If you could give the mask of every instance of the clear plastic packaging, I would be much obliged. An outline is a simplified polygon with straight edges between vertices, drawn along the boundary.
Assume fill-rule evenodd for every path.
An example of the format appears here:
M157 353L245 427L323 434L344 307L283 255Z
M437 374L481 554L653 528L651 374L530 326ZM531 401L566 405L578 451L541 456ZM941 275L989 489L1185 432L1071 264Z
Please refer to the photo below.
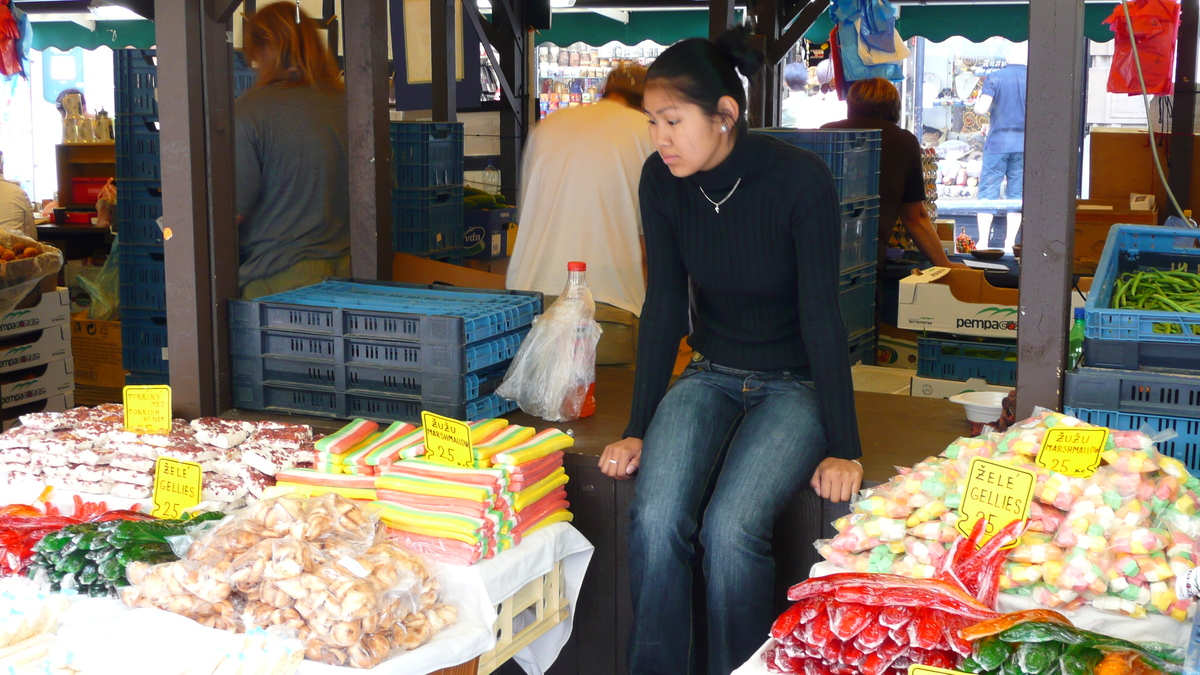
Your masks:
M207 626L238 632L280 626L296 631L307 658L335 665L363 668L374 667L391 653L393 646L415 649L457 618L456 608L438 602L438 586L421 560L383 537L378 522L355 503L332 493L310 498L286 496L260 501L198 537L188 548L186 560L155 566L131 564L126 571L131 586L121 591L124 603L138 607L158 607L189 617Z
M594 409L594 395L596 348L602 331L595 319L595 303L583 277L585 268L575 269L583 263L570 263L569 280L565 291L542 315L534 320L533 327L521 346L497 392L500 396L516 401L524 412L552 422L571 421L590 414L589 405Z
M63 265L63 255L58 249L25 236L5 230L0 230L0 245L6 253L0 257L0 316L11 312L21 300L33 290L44 277L57 273ZM39 254L24 258L24 251L30 248L37 250ZM11 260L4 260L9 251L17 257Z

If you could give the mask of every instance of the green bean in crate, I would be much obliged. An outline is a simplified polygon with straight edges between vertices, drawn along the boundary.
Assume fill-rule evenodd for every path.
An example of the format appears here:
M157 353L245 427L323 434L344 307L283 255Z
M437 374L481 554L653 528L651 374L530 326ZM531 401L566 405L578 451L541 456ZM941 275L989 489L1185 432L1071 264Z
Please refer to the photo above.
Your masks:
M223 517L218 511L199 515L187 520L128 521L122 520L71 525L45 536L35 547L28 574L32 579L45 572L54 591L73 586L80 594L98 597L115 594L116 589L128 585L124 570L130 562L139 561L154 564L178 560L168 542L168 538L185 534L197 524Z
M1166 271L1155 269L1132 272L1126 272L1116 281L1112 307L1116 309L1143 309L1191 313L1200 313L1200 275L1181 270Z

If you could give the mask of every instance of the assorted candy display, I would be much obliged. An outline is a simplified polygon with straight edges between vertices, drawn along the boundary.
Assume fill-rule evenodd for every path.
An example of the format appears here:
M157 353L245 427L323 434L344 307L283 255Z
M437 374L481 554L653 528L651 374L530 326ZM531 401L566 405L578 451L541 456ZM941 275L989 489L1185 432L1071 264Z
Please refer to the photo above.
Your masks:
M1190 616L1190 601L1175 597L1174 578L1196 566L1200 535L1200 483L1180 461L1156 452L1152 439L1139 432L1112 431L1099 468L1088 478L1072 477L1042 468L1033 462L1048 428L1090 426L1072 417L1046 411L999 434L957 440L937 457L930 457L881 486L862 492L850 515L835 523L838 535L816 544L824 558L844 570L932 578L958 536L955 526L970 459L978 455L1032 471L1037 477L1028 527L1016 547L1009 551L998 582L1002 592L1028 595L1043 606L1071 611L1083 605L1138 618L1152 612L1184 621Z
M67 527L124 520L138 521L152 519L149 515L135 511L124 510L110 511L104 502L95 503L85 502L78 496L74 496L74 512L70 515L64 514L51 504L46 504L41 508L20 504L0 507L0 576L24 575L35 555L39 542L45 537Z
M169 434L141 434L124 430L123 407L117 404L107 404L92 408L77 408L64 412L33 413L20 417L21 425L0 435L0 482L38 481L86 494L107 494L128 499L149 499L155 463L158 456L196 462L204 468L203 500L222 510L237 508L275 482L272 477L277 471L313 461L312 431L308 426L268 422L253 423L218 419L176 420Z
M376 666L395 649L415 649L457 618L457 608L438 602L438 586L421 561L385 538L383 530L358 504L333 493L311 498L284 496L260 501L196 538L183 560L154 565L131 563L126 571L131 585L121 589L121 599L132 607L157 607L191 618L204 625L231 632L282 625L297 631L308 659L363 669Z
M168 542L168 538L185 534L199 523L223 517L220 512L210 512L185 520L170 520L136 521L117 519L71 525L47 534L36 544L28 573L33 579L45 573L54 591L73 587L77 592L95 597L114 595L117 589L126 585L126 567L135 561L153 564L177 559Z
M762 657L771 673L819 673L877 675L904 673L912 663L952 669L962 657L971 656L972 648L959 631L997 615L994 609L1000 567L1005 557L1001 548L1016 539L1019 523L1012 523L979 548L985 523L980 520L970 539L958 539L935 579L914 579L894 575L846 573L811 579L790 588L787 599L797 602L776 620L770 633L776 642Z

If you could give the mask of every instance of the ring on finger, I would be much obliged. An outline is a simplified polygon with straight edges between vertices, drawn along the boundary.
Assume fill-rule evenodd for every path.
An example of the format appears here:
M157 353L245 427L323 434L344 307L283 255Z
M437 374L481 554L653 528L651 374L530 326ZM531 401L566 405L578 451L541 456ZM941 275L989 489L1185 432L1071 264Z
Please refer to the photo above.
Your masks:
M610 464L616 464L619 462L616 460L609 459L611 460L608 460Z

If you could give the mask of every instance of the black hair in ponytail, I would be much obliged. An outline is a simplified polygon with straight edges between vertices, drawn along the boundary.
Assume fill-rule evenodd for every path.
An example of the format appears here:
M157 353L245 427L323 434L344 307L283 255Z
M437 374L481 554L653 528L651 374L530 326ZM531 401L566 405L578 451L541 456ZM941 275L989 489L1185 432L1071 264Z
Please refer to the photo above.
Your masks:
M765 55L759 44L760 40L751 35L744 26L727 30L714 42L701 38L689 38L676 43L661 53L647 71L647 87L653 86L656 81L665 83L687 101L698 106L709 116L724 116L717 106L722 96L730 96L738 105L740 115L737 120L730 119L722 120L741 135L748 132L746 93L738 73L749 79L765 64Z

